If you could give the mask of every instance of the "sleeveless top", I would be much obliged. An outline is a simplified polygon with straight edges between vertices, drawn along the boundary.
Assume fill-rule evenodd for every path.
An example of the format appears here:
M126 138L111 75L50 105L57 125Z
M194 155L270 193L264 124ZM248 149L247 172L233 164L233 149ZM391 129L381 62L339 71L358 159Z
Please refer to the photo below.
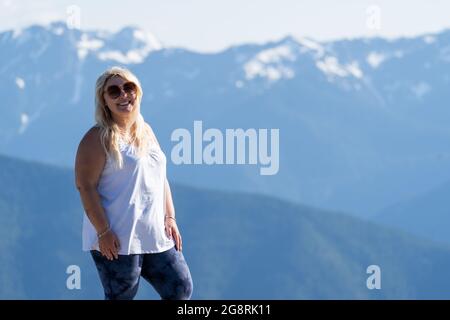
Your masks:
M139 158L134 145L120 141L119 145L123 160L123 169L115 169L112 157L108 156L97 187L104 210L112 231L116 234L120 242L120 249L118 253L124 255L162 252L171 249L175 244L174 240L169 238L166 234L164 225L165 203L166 156L156 143L152 143L147 154ZM83 219L82 241L83 251L99 250L96 230L85 213Z

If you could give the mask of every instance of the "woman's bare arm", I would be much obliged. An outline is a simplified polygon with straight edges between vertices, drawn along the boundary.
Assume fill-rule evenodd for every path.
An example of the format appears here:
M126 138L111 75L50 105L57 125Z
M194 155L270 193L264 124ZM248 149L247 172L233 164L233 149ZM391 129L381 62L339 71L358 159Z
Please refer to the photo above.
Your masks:
M97 190L97 186L106 161L106 156L100 141L99 128L94 127L87 132L81 141L77 151L75 166L75 176L76 186L79 192L84 209L88 217L98 234L103 233L109 229L109 223L103 207L101 203L100 196ZM116 236L111 232L107 232L99 242L100 252L110 259L117 256L120 245Z
M166 216L175 218L175 211L172 196L170 186L167 178L166 177L165 184L165 210Z
M169 237L175 239L176 248L180 251L182 251L182 239L181 234L177 226L175 218L175 210L173 200L169 183L166 176L164 188L165 197L164 202L165 221L165 225L166 231ZM147 124L150 131L151 137L156 143L160 147L159 143L150 125Z
M106 161L106 157L102 148L98 132L98 128L91 128L86 134L81 141L77 151L75 166L75 174L76 186L78 190L86 213L88 217L98 233L102 232L108 228L109 224L100 201L100 197L97 191L97 187L100 176Z
M172 197L169 183L167 177L165 180L165 187L164 185L165 191L164 189L165 195L165 205L164 203L165 208L165 212L166 216L169 216L175 218L175 211ZM150 125L148 124L147 124L151 134L151 137L157 145L161 148L155 134L154 133Z
M171 192L169 183L167 177L165 180L164 192L165 194L165 201L164 205L165 211L165 226L169 237L174 239L177 250L182 251L182 239L181 234L175 221L175 211Z

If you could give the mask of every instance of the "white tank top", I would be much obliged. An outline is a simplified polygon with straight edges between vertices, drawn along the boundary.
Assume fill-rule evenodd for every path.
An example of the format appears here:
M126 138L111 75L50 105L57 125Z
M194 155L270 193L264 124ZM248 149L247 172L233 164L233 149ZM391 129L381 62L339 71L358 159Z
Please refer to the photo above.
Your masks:
M113 159L108 155L97 189L111 228L118 237L120 242L119 254L127 255L132 254L156 253L168 250L174 246L175 242L166 235L164 223L165 209L165 200L166 158L164 153L156 144L152 143L147 154L141 158L137 156L135 147L120 141L120 149L123 159L123 169L114 169ZM84 251L99 250L96 231L85 213L83 220L82 242Z

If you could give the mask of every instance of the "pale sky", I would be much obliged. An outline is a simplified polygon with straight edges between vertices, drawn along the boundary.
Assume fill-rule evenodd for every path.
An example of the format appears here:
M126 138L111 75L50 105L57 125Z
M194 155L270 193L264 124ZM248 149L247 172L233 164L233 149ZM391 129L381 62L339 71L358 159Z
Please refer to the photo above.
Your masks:
M186 48L202 52L212 52L222 50L232 45L244 43L260 43L281 38L289 34L300 37L304 36L319 40L327 40L368 36L398 37L437 32L450 27L450 0L313 0L309 1L295 0L128 0L124 1L86 0L0 0L0 31L20 28L36 23L43 24L57 20L65 21L74 13L67 12L69 5L76 5L80 11L80 27L85 30L100 29L114 31L128 25L138 26L154 34L165 46Z

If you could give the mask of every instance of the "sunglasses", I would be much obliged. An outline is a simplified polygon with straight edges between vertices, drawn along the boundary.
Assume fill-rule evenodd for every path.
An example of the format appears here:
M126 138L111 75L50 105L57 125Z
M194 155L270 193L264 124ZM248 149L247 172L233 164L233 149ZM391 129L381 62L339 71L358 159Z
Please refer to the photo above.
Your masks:
M109 96L109 97L113 99L116 99L121 96L122 90L127 94L132 95L136 94L137 90L137 86L135 83L131 82L125 82L122 87L115 85L108 86L106 90L105 90Z

